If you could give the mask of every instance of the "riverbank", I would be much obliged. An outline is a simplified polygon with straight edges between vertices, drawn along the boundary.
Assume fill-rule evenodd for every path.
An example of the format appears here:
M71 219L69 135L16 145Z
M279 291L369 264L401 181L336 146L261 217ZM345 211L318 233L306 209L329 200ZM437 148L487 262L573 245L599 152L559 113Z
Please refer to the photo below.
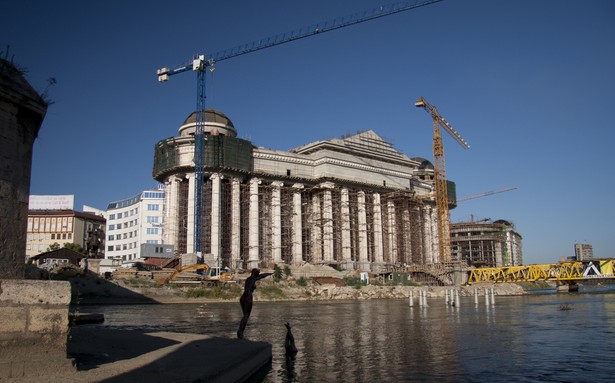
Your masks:
M448 289L459 289L459 296L473 296L476 288L479 295L484 295L485 288L493 288L496 295L504 296L526 294L524 288L517 284L477 284L469 286L412 286L371 284L365 285L358 284L350 286L344 285L342 279L328 278L308 280L283 280L278 282L268 279L260 280L255 295L255 301L312 301L386 299L407 299L412 295L417 298L419 291L425 291L428 297L444 297ZM106 280L93 276L72 279L71 283L73 287L73 305L120 304L158 304L236 302L241 294L243 286L241 281L212 287L194 286L157 286L153 280Z

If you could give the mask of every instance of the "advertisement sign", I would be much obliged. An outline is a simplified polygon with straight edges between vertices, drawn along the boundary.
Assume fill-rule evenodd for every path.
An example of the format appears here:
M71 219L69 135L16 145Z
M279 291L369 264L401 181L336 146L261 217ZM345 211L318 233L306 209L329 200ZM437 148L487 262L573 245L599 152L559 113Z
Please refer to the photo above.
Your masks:
M73 210L74 202L74 195L30 195L29 200L29 210Z

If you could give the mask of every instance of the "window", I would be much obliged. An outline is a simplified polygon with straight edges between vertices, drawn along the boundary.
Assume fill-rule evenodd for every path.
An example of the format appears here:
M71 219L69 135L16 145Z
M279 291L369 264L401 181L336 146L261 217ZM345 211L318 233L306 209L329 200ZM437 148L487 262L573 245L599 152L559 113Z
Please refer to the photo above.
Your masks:
M147 222L150 223L158 223L159 221L159 217L157 216L148 216L147 218Z
M109 231L115 230L115 226L114 224L110 224L109 227Z
M117 251L121 250L121 245L116 245L115 248L116 252Z
M64 233L62 236L62 239L66 239L67 235L67 234Z
M146 234L154 234L154 235L158 234L158 228L147 228L146 232L148 233Z
M117 216L118 219L121 219L122 217L122 213L118 213Z
M111 244L110 247L109 245L107 250L109 251L113 251L114 248Z
M109 219L110 220L114 220L115 218L115 214L110 214Z
M124 244L122 249L125 250L127 250L127 246L128 245Z
M126 221L124 224L124 228L128 228L128 224Z
M150 211L158 211L159 209L159 205L157 204L148 204L147 206L147 210Z
M114 240L114 235L108 235L108 240L112 240L110 241Z
M72 239L72 233L68 233L68 239Z
M123 235L123 239L127 239L128 238L127 233L124 233Z
M55 235L53 232L51 235L51 239L55 239Z

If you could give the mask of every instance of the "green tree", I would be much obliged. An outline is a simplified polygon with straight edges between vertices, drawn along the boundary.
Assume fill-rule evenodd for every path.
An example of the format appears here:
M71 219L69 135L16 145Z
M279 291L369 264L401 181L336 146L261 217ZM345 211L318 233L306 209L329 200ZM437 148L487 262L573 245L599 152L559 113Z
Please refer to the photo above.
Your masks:
M71 249L72 250L82 254L85 254L85 251L80 245L73 243L66 242L68 243L64 243L63 248Z
M282 271L278 265L275 265L274 267L273 276L272 276L274 281L277 282L278 282L281 280L282 276Z
M57 250L61 248L60 244L56 242L52 243L54 244L49 245L46 251L47 252L53 251Z
M284 273L286 277L288 277L292 275L292 273L290 269L286 264L284 267Z

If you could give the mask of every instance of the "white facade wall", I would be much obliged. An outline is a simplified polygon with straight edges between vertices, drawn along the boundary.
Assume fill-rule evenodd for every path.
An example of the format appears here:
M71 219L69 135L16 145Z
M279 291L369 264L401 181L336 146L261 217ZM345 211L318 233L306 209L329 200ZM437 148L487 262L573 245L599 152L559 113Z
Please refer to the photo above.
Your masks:
M157 190L145 191L135 196L123 200L110 203L107 209L106 244L105 259L120 259L124 261L133 261L141 258L140 245L146 243L163 244L163 226L164 194L164 190L158 189Z

